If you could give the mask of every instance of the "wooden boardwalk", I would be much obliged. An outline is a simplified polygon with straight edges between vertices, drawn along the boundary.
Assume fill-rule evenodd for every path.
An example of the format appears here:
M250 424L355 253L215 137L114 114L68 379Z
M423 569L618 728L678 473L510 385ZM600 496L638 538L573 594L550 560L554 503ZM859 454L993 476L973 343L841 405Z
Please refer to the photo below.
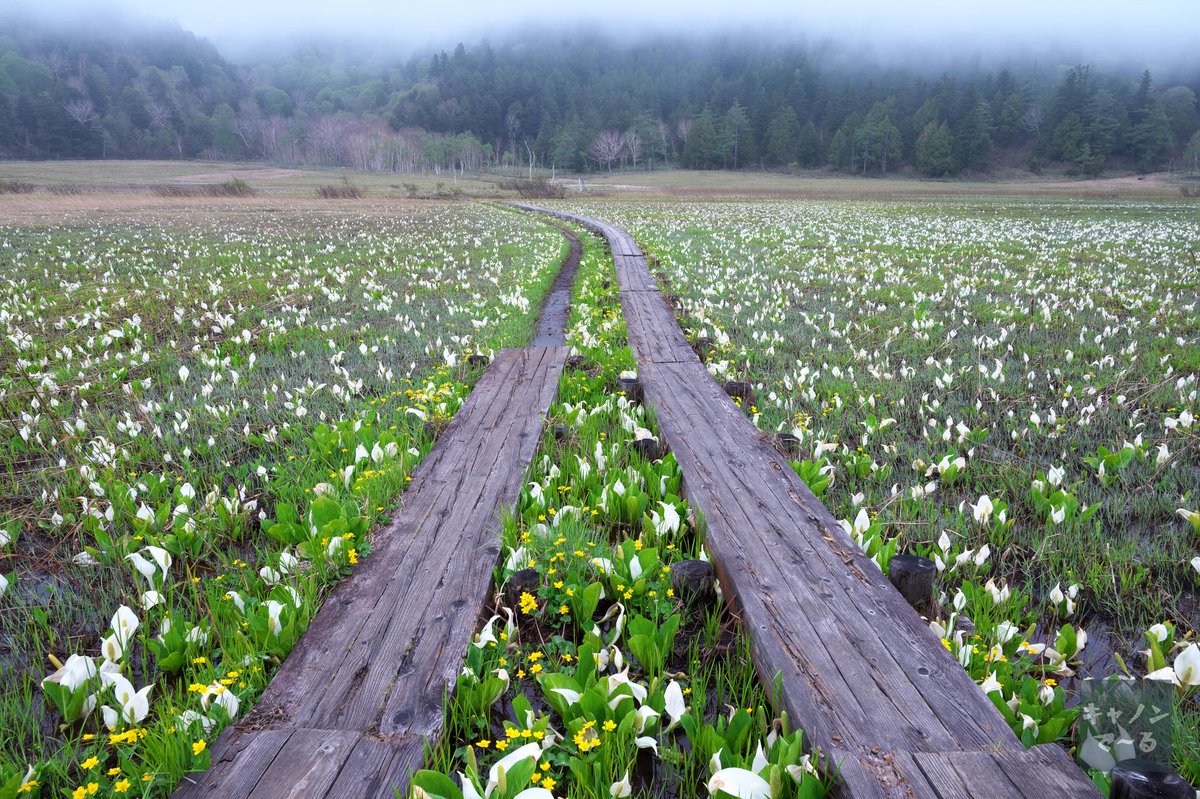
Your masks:
M628 331L647 398L654 405L662 435L679 460L689 501L706 515L707 540L724 593L739 602L759 676L767 686L782 675L781 707L827 757L826 765L840 768L842 797L902 799L1099 797L1098 791L1058 744L1025 749L982 691L795 473L766 436L756 429L711 377L688 344L629 234L604 222L547 211L587 226L606 237L614 254Z
M391 525L377 536L369 559L333 591L250 715L220 736L213 746L211 769L189 777L175 794L176 798L271 799L278 797L392 797L396 789L407 796L409 775L421 766L426 741L436 738L442 726L444 689L453 685L492 584L492 572L500 557L499 512L515 503L567 356L565 348L504 350L490 366L417 472Z

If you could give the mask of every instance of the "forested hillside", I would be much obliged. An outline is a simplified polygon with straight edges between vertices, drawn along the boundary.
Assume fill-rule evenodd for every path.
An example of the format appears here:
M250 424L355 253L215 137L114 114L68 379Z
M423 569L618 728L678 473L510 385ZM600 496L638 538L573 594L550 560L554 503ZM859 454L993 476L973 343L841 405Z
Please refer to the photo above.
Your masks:
M1200 169L1200 66L1179 74L1014 62L1003 68L961 67L935 71L860 61L831 45L813 46L742 39L645 39L629 47L600 36L534 37L523 42L485 43L417 57L405 52L366 54L352 46L306 45L258 64L233 64L210 43L166 24L73 25L66 28L12 19L0 22L0 156L10 158L176 158L261 159L282 164L337 165L384 171L469 169L499 165L577 170L679 166L706 169L829 167L846 172L880 174L908 168L933 177L988 172L1002 166L1095 175L1105 170Z

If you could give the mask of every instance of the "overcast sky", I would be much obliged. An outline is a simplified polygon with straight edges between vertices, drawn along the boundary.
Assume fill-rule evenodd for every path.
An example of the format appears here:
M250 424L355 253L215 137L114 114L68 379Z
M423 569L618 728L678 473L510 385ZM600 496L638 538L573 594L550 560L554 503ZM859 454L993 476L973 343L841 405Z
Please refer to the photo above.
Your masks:
M480 0L130 0L3 0L4 4L27 5L44 15L70 17L83 7L120 7L132 13L172 20L230 50L240 51L258 41L316 33L390 40L417 51L490 37L499 42L527 25L603 25L607 31L701 33L731 29L760 29L811 40L826 37L869 45L883 58L895 51L911 54L916 47L952 48L957 56L1049 48L1081 49L1090 59L1200 60L1200 0L846 0L740 0L736 2L613 0L584 4L561 0L525 0L520 3Z

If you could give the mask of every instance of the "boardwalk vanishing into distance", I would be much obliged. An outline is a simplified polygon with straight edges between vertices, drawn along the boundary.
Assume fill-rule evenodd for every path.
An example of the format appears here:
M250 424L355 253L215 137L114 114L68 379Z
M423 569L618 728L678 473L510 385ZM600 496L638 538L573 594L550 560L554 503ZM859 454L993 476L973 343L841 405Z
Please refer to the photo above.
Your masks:
M687 499L706 516L708 545L725 595L738 604L760 678L769 686L779 674L783 685L779 706L823 753L827 769L840 769L841 795L855 799L963 799L1099 797L1098 790L1057 743L1026 749L981 690L871 560L865 556L774 447L715 382L687 342L633 238L622 229L598 220L521 205L584 225L606 238L617 266L622 306L647 400L654 406L661 432L681 466Z
M492 573L500 554L499 513L516 502L523 474L537 447L546 412L555 395L567 352L559 346L501 350L416 473L393 522L376 537L371 556L331 594L250 715L221 735L213 747L211 769L188 777L174 796L180 799L235 799L392 797L396 789L406 796L410 774L421 766L426 743L442 730L444 689L453 685L492 584Z

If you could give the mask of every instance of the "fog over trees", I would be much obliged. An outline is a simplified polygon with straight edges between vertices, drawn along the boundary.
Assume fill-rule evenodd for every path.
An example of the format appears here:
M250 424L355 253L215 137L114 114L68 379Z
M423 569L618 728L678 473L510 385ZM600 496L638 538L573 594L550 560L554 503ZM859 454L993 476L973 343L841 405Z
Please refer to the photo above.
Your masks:
M910 170L936 177L1017 168L1094 175L1106 170L1200 169L1200 62L1154 75L1140 63L1098 66L1085 57L1059 60L1016 54L985 67L972 59L933 67L860 57L846 46L746 35L650 36L622 45L604 33L534 34L413 55L411 50L308 43L233 63L211 43L173 24L57 25L14 16L0 22L0 158L171 158L252 159L287 165L329 165L393 172L541 168L562 171L602 171L680 166L701 169L828 168L870 176Z

